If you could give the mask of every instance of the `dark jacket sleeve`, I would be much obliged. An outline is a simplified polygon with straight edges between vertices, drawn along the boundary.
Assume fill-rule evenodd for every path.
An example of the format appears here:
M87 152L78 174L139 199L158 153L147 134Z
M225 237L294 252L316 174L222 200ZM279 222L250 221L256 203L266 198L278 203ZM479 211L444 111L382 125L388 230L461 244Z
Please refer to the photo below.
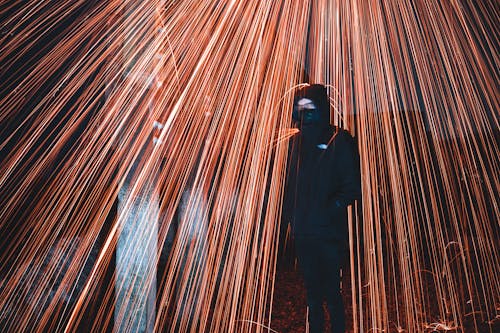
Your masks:
M335 139L335 151L334 155L335 167L334 172L336 172L335 178L336 182L335 190L328 199L328 206L332 217L335 216L341 211L345 211L346 207L353 203L357 199L361 198L361 182L359 160L359 156L355 142L348 132L342 130Z

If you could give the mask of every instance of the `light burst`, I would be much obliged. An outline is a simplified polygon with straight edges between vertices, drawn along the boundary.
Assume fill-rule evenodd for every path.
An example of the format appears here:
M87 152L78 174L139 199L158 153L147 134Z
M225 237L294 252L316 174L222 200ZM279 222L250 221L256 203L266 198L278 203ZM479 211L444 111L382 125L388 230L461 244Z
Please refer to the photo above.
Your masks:
M483 323L497 324L500 302L499 220L499 91L498 6L495 1L325 1L203 1L183 0L35 1L6 1L1 4L0 87L0 215L1 245L0 324L3 331L101 331L113 328L124 332L141 330L218 332L265 331L273 327L271 314L287 156L287 139L295 133L290 127L293 92L306 80L328 85L332 104L332 122L348 129L356 137L361 156L362 200L350 212L350 261L354 331L406 331L479 329ZM131 263L113 271L117 245L128 231L127 242L119 249ZM155 311L139 321L151 294ZM162 250L168 248L168 259L162 263ZM154 244L153 250L140 248L141 244ZM137 262L154 263L138 268Z

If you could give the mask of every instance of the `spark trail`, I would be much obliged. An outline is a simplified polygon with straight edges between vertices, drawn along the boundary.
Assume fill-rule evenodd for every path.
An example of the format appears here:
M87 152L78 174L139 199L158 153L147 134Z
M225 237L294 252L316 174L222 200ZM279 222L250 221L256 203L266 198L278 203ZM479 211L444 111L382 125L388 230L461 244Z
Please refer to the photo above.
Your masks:
M330 86L333 122L347 128L357 137L361 158L363 201L350 212L351 298L354 315L353 331L422 331L436 329L479 329L484 323L497 324L500 306L499 220L499 111L498 7L495 2L443 1L235 1L7 1L0 5L0 106L0 217L1 243L0 324L3 331L102 331L109 328L125 332L136 330L132 317L142 301L128 296L114 314L115 290L127 296L133 293L122 284L102 286L113 265L113 254L125 220L136 219L147 227L137 230L136 240L149 239L157 228L147 221L158 221L158 253L143 252L137 260L156 259L176 230L166 266L159 279L154 327L155 331L264 331L272 327L272 298L286 162L293 92L307 78ZM131 183L115 219L108 223L125 182ZM152 269L137 292L146 295L154 282ZM128 275L133 276L138 268L130 265ZM145 213L137 215L133 207L141 207ZM130 255L138 255L131 243Z

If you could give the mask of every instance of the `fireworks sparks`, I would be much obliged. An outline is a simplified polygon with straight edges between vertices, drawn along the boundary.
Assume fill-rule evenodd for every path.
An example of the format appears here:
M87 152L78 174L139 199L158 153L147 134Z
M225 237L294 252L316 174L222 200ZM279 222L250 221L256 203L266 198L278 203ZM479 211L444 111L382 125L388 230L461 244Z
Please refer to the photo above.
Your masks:
M357 137L361 158L364 203L350 213L351 281L355 331L387 330L395 326L402 331L461 328L468 313L476 326L498 316L500 281L498 250L499 190L498 10L493 1L483 1L475 7L466 1L202 1L8 1L0 6L1 26L0 151L1 244L0 325L4 331L72 331L84 325L95 333L111 327L124 332L137 330L136 311L143 311L144 297L156 289L156 265L126 266L125 275L134 277L130 283L120 279L122 271L112 272L114 253L128 221L138 226L122 250L132 262L159 262L163 248L169 247L167 265L158 278L153 329L157 331L267 331L272 326L271 307L288 139L296 131L289 129L293 92L305 78L329 86L334 122L349 129ZM141 250L139 244L157 243L157 251ZM115 283L102 285L109 273Z

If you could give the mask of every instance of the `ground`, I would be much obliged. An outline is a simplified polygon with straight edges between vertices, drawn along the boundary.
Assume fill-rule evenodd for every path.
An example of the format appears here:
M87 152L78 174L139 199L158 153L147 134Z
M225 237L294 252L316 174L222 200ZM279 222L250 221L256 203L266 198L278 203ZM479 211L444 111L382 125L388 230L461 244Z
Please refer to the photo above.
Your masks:
M276 276L272 316L271 329L280 333L306 333L306 293L302 277L299 269L293 265L278 265ZM500 320L496 319L491 327L485 323L480 323L477 332L472 322L464 322L464 329L456 330L449 330L441 329L433 330L431 327L422 331L426 333L443 332L450 333L454 332L459 333L470 333L474 332L483 333L492 332L490 333L500 332ZM345 282L350 280L349 276L344 276L344 287L342 292L346 311L346 317L347 333L353 332L352 304L350 299L351 295L350 284ZM397 327L390 328L389 333L398 332ZM329 314L325 313L327 320ZM327 327L327 332L329 332L329 327Z

